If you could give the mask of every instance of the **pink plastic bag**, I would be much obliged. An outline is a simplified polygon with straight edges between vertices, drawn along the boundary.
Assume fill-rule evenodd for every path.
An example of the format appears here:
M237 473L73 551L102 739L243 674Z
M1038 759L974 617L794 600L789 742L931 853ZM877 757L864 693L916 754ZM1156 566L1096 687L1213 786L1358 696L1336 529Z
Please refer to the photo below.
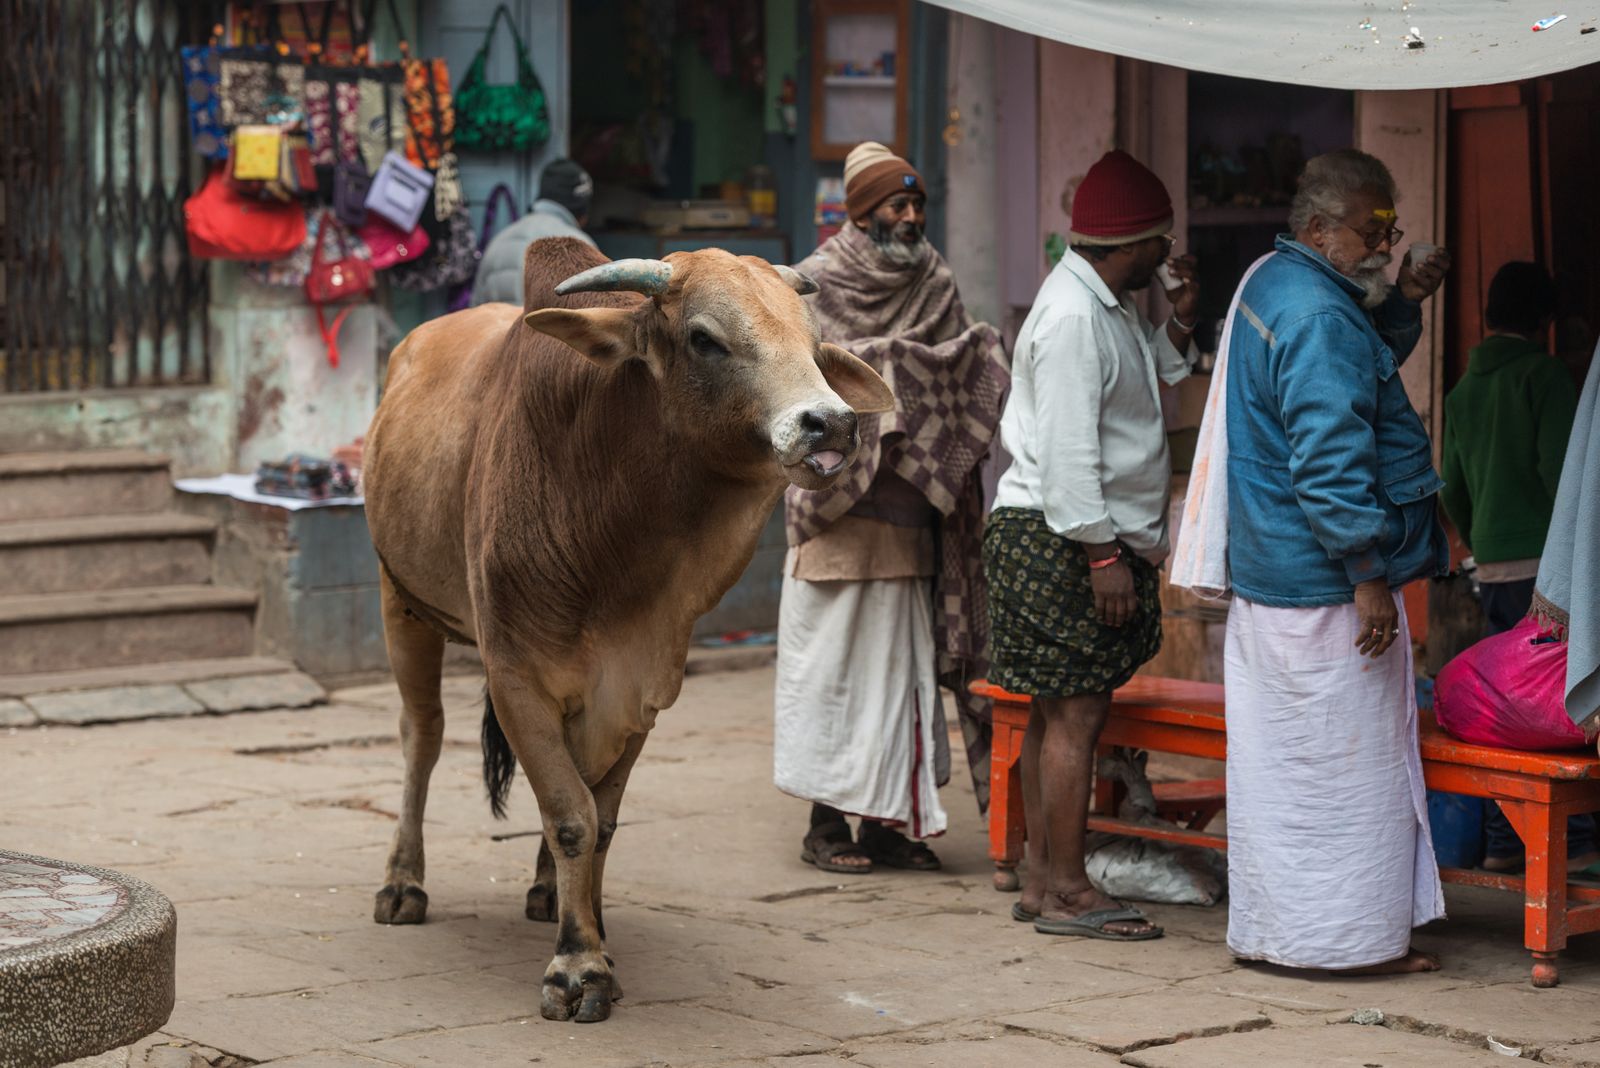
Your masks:
M1531 616L1508 631L1480 641L1451 661L1440 673L1435 684L1435 715L1443 730L1464 742L1521 750L1539 750L1581 747L1587 744L1586 736L1566 715L1564 702L1567 644L1557 641L1536 641L1547 635Z

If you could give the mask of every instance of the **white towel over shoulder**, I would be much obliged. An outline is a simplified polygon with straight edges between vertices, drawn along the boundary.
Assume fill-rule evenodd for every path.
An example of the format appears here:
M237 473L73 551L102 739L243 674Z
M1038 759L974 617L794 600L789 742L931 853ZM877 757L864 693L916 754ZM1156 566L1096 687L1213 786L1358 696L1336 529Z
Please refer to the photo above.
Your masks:
M1170 565L1170 584L1188 590L1205 599L1225 599L1232 594L1227 562L1228 540L1228 452L1226 406L1228 356L1234 323L1243 290L1255 272L1274 253L1270 253L1253 262L1237 287L1223 325L1190 475L1182 517L1176 534L1175 549Z

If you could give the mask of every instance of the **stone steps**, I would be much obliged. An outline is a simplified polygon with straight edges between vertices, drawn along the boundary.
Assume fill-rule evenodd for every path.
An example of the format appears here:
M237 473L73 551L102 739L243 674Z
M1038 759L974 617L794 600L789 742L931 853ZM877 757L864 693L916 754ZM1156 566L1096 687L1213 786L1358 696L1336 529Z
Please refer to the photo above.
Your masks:
M130 450L93 450L63 453L21 453L0 455L0 522L35 519L156 512L169 506L172 493L167 458Z
M253 615L258 596L254 592L197 584L0 597L0 676L249 655L253 650Z
M216 524L204 518L173 513L157 512L120 515L80 516L0 522L0 597L141 587L203 584L209 580L212 570L210 551Z

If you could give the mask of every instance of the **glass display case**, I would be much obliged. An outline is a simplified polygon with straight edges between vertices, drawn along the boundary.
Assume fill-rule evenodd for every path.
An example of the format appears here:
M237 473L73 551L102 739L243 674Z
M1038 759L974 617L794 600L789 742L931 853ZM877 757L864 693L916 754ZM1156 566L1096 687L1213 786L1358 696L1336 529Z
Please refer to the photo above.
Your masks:
M813 52L811 128L812 156L819 160L841 160L861 141L878 141L902 156L907 150L909 19L909 0L816 0L813 9Z

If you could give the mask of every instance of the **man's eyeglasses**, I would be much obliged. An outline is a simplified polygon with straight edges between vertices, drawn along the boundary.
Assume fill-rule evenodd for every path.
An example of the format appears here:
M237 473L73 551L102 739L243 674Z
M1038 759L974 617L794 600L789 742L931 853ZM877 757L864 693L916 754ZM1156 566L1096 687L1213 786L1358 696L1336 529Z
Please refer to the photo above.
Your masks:
M1341 222L1342 226L1361 236L1365 246L1369 250L1375 250L1387 241L1391 247L1396 247L1404 236L1404 231L1391 227L1383 231L1369 232Z

